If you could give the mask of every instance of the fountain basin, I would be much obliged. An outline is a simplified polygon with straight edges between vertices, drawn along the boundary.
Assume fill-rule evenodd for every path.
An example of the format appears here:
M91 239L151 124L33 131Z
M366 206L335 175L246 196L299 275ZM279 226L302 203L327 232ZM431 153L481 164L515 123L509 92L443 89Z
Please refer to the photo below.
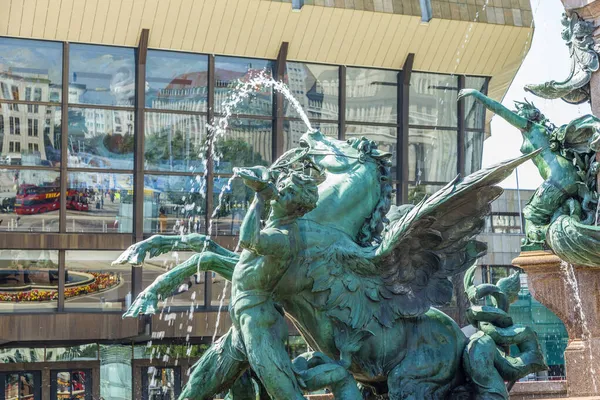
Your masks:
M44 270L42 275L46 275L50 277L49 282L45 283L43 278L41 281L24 283L11 286L6 285L0 286L0 302L32 302L55 301L58 299L58 280L54 281L49 270ZM65 285L64 298L70 298L103 291L110 289L119 285L121 278L113 273L103 273L72 271L68 271L68 280ZM33 276L34 276L40 271L34 271ZM58 273L54 276L58 277Z
M529 289L533 297L539 301L558 316L565 325L569 338L569 343L565 351L565 363L567 383L567 393L569 397L578 397L598 395L600 384L600 330L600 268L572 265L572 272L579 292L577 297L573 292L574 288L570 285L563 261L551 251L540 251L524 251L511 262L521 268L527 273ZM595 376L595 385L592 377L593 372Z
M58 286L59 273L57 269L38 270L24 269L2 269L0 272L0 291L5 292L9 292L26 291L36 289L57 290ZM76 271L65 271L65 286L70 287L84 285L94 282L95 278L93 274Z

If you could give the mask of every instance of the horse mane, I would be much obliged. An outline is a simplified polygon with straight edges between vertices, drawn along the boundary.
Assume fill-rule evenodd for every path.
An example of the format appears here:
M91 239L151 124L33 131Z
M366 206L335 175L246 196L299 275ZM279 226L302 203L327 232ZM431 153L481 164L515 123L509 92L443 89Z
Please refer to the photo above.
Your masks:
M358 244L363 247L368 247L381 242L381 233L384 228L384 224L389 222L385 217L391 206L391 196L393 192L393 187L391 183L391 178L389 154L383 155L377 150L377 144L363 137L359 139L352 139L348 141L361 152L361 158L373 161L377 167L377 178L380 184L380 197L378 202L374 208L372 213L365 221L358 234L357 239Z

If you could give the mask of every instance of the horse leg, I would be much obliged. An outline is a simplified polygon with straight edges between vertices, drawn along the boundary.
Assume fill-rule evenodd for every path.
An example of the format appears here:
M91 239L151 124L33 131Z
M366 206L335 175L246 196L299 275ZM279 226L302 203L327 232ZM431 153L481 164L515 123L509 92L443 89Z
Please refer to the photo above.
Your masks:
M211 400L214 395L232 388L233 399L253 398L254 388L250 378L236 382L248 368L245 351L240 337L235 329L231 328L228 332L209 348L195 365L189 379L178 400Z

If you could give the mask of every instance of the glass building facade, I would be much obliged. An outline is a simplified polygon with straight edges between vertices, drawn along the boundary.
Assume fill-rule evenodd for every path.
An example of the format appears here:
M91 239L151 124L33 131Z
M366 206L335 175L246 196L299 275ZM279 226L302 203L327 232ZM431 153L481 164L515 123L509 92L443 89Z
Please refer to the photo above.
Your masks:
M172 235L208 232L219 242L231 248L253 195L239 180L230 181L233 166L269 165L286 150L295 147L306 128L297 111L282 95L261 87L241 102L230 119L227 133L209 144L207 124L226 115L225 105L237 85L263 73L285 82L315 127L331 137L346 139L364 136L376 142L380 149L393 154L392 172L398 204L418 201L458 175L480 169L484 137L485 113L481 106L469 101L457 104L456 95L461 88L475 88L486 93L488 77L452 75L210 55L137 48L0 38L0 237L8 244L0 249L0 314L73 315L101 314L120 316L136 295L162 273L190 257L190 253L167 254L147 260L142 266L111 265L118 255L131 244L155 234ZM154 345L140 345L107 334L90 343L73 345L65 337L45 346L0 349L0 399L41 399L40 385L50 385L50 399L171 399L178 394L187 370L204 348L204 337L177 347L168 338L154 337ZM164 315L212 312L228 303L229 290L221 278L208 273L191 279L183 290L160 304ZM300 345L292 339L291 354Z

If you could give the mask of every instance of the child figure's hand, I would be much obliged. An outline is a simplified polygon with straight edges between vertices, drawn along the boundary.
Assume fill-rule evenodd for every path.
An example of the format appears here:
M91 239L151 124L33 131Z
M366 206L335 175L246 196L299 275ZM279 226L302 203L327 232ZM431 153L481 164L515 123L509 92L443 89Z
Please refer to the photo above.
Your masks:
M276 189L274 185L271 181L272 175L271 171L267 167L261 166L254 166L256 167L244 168L234 168L234 173L243 179L244 184L256 192L261 193L264 197L269 198L273 197L276 193Z

